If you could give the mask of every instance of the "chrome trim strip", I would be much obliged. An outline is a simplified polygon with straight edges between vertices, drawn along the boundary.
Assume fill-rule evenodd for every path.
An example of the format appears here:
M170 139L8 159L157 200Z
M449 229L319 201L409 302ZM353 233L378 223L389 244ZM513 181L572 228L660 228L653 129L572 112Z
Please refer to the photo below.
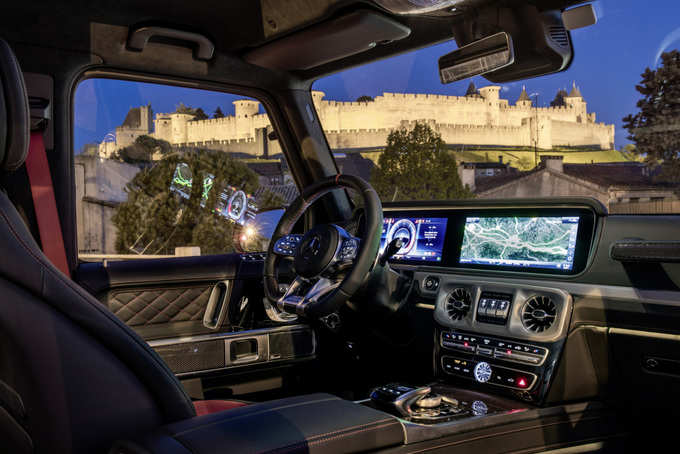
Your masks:
M149 346L153 348L163 346L194 342L198 342L219 339L225 339L245 337L253 337L259 335L286 331L307 330L314 331L307 325L298 324L278 327L239 331L200 335L152 340L147 342Z
M667 340L671 341L680 342L680 335L676 334L663 333L651 331L647 331L635 330L620 328L613 327L608 329L610 333L631 336L649 338L654 339Z
M270 365L285 364L294 361L302 361L316 359L316 350L312 354L293 358L273 360L243 364L232 365L219 368L205 369L180 373L176 373L175 376L179 378L183 378L193 376L198 376L214 372L250 367L256 365Z

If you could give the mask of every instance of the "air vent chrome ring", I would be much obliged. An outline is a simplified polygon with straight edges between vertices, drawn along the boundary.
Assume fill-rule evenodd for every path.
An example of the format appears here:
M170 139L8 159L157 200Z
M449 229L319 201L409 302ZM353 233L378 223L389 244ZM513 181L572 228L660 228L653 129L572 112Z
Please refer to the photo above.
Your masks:
M466 288L460 287L452 290L446 298L445 310L450 319L455 321L462 320L470 310L472 299L470 292Z
M527 330L537 333L544 332L552 327L557 317L557 308L551 297L542 295L534 295L526 300L522 309L522 323Z

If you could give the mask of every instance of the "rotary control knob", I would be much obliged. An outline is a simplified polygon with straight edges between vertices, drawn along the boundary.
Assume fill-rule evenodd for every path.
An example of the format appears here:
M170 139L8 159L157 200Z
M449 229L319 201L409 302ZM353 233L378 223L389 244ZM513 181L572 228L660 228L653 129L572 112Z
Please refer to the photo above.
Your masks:
M442 397L436 394L431 393L424 396L416 402L416 406L423 408L437 408L441 405L442 401Z
M486 362L481 361L474 367L473 374L474 372L474 377L477 381L481 383L485 383L491 378L492 372L491 366Z

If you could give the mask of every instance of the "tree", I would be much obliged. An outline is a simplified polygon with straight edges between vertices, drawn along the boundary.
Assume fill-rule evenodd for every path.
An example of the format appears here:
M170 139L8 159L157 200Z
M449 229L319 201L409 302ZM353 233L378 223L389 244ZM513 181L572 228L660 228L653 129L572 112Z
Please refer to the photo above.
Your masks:
M193 116L192 120L204 120L209 118L208 116L201 107L197 108L194 108L184 105L181 101L176 108L176 113L188 114Z
M639 157L636 151L636 149L635 145L631 144L626 144L626 145L622 147L620 151L623 156L628 160L635 161L639 159Z
M472 197L472 193L463 186L459 177L455 157L446 148L441 136L425 123L416 123L412 130L402 129L394 130L388 135L386 148L378 160L378 165L372 171L371 182L382 199L387 201L400 200L446 200Z
M194 116L193 120L204 120L209 118L207 114L205 113L203 109L199 107L194 110Z
M228 154L217 151L192 151L180 155L176 154L168 155L150 167L142 169L127 185L128 200L116 208L112 220L117 229L116 248L119 253L173 254L176 246L200 246L202 254L226 253L234 250L233 240L235 224L215 212L220 194L228 186L235 186L252 195L259 185L258 176L243 163L232 158ZM175 169L179 163L185 163L189 166L192 181L187 200L176 191L171 190ZM206 200L203 196L204 185L194 182L204 182L210 174L212 178L212 186ZM271 196L269 202L276 201Z
M176 113L190 114L193 115L194 111L194 109L190 107L185 105L181 102L180 102L178 106L176 108Z
M218 106L214 112L213 114L213 118L224 118L225 116L225 115L219 106Z
M152 161L154 153L159 152L162 156L172 151L170 143L164 140L156 139L147 135L141 135L136 138L133 144L118 150L112 156L113 159L132 164L147 163Z
M359 96L356 100L356 102L373 102L374 100L375 99L370 96L366 95L361 95L363 96Z
M623 127L629 131L628 139L635 143L635 153L642 158L648 165L659 165L661 169L661 177L668 181L680 181L680 129L678 125L680 118L680 53L677 49L669 52L664 52L661 56L661 64L655 71L647 67L641 76L642 80L635 88L643 97L637 102L638 112L627 116L623 120Z

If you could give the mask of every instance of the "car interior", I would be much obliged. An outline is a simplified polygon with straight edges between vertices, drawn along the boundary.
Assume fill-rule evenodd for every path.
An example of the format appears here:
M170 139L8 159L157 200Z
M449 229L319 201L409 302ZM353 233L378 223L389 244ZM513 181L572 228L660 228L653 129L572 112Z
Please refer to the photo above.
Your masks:
M637 452L652 449L674 450L680 380L680 214L616 214L596 198L535 194L519 198L471 198L410 201L384 197L364 178L340 169L340 154L333 151L317 110L312 86L318 79L454 39L458 49L439 58L437 78L444 84L480 75L496 85L565 71L579 55L577 46L554 44L554 35L593 24L591 3L578 0L292 0L57 2L6 2L0 9L0 449L7 453L85 453L138 454L420 452L527 453ZM143 260L114 255L89 261L79 228L82 206L113 187L133 161L111 164L112 174L88 174L102 158L81 156L75 144L82 92L100 81L234 95L236 114L251 122L267 117L262 140L280 152L296 192L276 215L263 246L200 255L159 252ZM503 261L474 261L481 239L523 222L533 238L558 232L568 259L563 265L519 268ZM245 219L256 183L229 195L228 210L234 221L211 235L246 239ZM120 100L122 126L152 120L146 110L131 106ZM186 176L183 189L173 180L172 199L200 200L200 186ZM144 233L112 234L102 227L106 240L136 251ZM150 224L137 212L116 211L116 225ZM162 166L147 163L133 181L153 178ZM155 126L186 116L179 107L173 115L157 114ZM416 257L421 233L433 248ZM168 177L182 175L174 154ZM101 210L117 209L120 202L100 202Z

